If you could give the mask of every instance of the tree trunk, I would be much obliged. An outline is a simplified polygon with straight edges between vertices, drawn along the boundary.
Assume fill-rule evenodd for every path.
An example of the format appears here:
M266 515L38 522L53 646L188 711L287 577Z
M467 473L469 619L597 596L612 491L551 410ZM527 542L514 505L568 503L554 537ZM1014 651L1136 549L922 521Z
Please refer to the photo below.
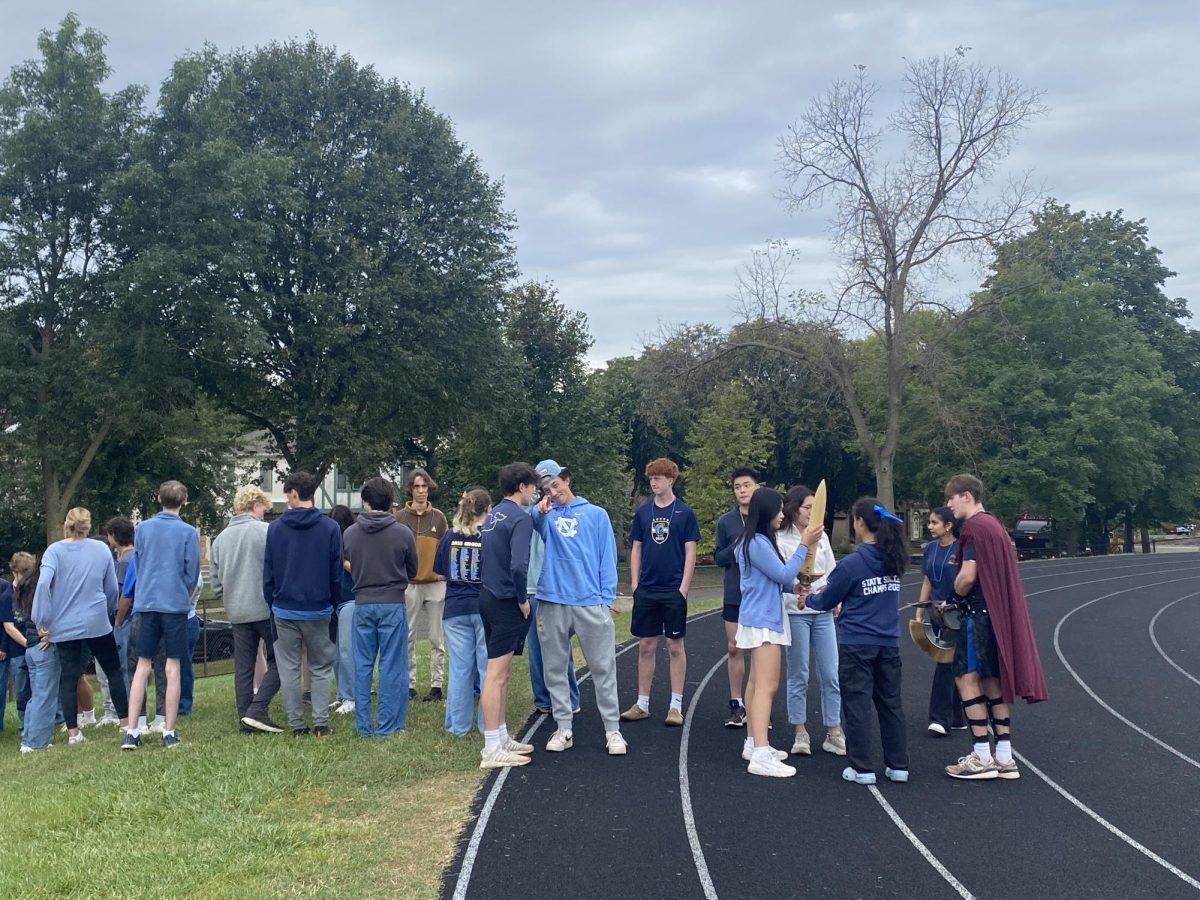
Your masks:
M1142 552L1147 554L1151 552L1150 532L1147 526L1142 526L1140 532Z
M1124 532L1125 530L1123 553L1134 553L1134 531L1133 514L1131 508L1127 508L1124 521Z
M880 504L890 511L894 511L895 507L894 476L894 453L885 458L882 452L876 458L874 465L876 480L876 497Z

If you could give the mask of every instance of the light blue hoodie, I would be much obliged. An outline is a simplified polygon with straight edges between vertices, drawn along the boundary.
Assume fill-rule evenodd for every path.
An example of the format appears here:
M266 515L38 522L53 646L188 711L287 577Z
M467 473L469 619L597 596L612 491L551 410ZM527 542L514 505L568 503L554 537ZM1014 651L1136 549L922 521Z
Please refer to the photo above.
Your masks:
M106 544L91 538L79 541L62 540L50 545L43 557L32 609L31 619L37 626L48 630L50 642L58 642L98 637L113 631L107 614L108 602L117 596L115 569L112 553Z
M135 528L135 556L138 612L153 612L187 614L192 610L190 599L200 577L200 553L199 536L196 528L183 521L177 513L162 511Z
M607 511L578 496L566 506L555 505L544 516L535 508L531 511L535 529L545 542L545 555L536 590L536 599L574 606L612 605L615 598L617 583L615 535Z

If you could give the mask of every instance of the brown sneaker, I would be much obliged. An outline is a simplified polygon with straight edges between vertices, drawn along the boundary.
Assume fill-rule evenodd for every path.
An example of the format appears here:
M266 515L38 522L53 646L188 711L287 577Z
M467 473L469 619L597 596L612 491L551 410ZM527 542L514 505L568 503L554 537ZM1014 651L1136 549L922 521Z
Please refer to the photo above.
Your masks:
M681 711L674 707L670 707L664 721L665 726L674 727L682 726L684 722L684 717Z
M973 752L959 759L956 764L945 767L945 771L950 777L963 780L992 780L998 777L998 771L994 761L984 762Z
M646 719L650 717L649 712L644 710L635 702L630 708L621 713L620 718L623 721L636 721Z
M996 768L998 778L1006 780L1019 780L1020 774L1015 758L1006 763L1002 763L998 760L994 760L993 763Z

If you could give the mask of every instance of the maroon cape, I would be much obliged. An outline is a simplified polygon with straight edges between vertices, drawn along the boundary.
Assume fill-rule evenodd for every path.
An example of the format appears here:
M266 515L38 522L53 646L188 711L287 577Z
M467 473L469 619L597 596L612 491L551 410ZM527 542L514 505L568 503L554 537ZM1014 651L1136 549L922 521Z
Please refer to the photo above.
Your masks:
M963 522L959 530L958 562L961 567L964 546L974 546L977 575L994 631L999 654L1003 702L1011 704L1018 695L1031 704L1049 699L1028 610L1027 601L1019 574L1009 534L1000 522L989 512L982 511Z

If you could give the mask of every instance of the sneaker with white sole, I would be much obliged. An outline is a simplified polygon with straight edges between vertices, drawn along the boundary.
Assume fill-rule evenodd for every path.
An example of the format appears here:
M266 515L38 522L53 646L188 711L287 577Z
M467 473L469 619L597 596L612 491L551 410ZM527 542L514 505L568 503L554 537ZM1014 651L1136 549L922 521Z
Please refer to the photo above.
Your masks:
M945 736L948 732L945 726L937 722L931 722L927 727L927 732L940 736Z
M354 714L356 709L356 703L352 700L345 700L332 711L335 713L341 715L345 715Z
M74 745L75 744L80 744L86 741L86 738L81 730L75 734L68 737L68 744Z
M480 769L489 769L513 767L528 765L531 761L528 756L512 752L503 747L499 747L490 753L481 753Z
M749 762L747 771L751 774L768 777L783 778L795 776L797 771L795 767L786 764L777 758L762 759L753 755Z
M147 730L151 732L162 734L165 730L165 717L161 716L156 716L150 723Z
M751 739L747 739L743 744L742 759L747 762L751 761L752 757L753 744ZM778 762L786 759L789 754L785 751L771 748L772 754Z
M534 745L518 741L510 736L507 742L504 746L504 749L510 752L520 754L529 754L533 753L535 749Z
M822 750L833 755L842 756L846 756L846 745L844 731L837 733L827 733L824 741L822 745Z
M945 767L945 771L950 777L962 780L991 780L999 777L998 770L993 760L984 762L973 752L959 759L957 763Z
M877 781L875 772L859 772L851 767L846 767L842 773L842 778L847 781L863 785L874 785Z
M556 730L547 741L544 749L548 752L561 752L573 748L573 733Z
M890 781L897 783L907 783L909 779L909 773L907 769L894 769L889 767L885 769L885 777Z
M626 755L628 750L628 745L620 731L611 731L606 733L606 745L607 753L611 756Z
M93 726L97 725L97 721L94 709L78 713L77 723L80 727L87 726Z
M811 755L811 740L810 735L806 732L796 733L793 745L790 752L794 755Z
M736 700L729 700L730 713L724 724L726 728L744 728L746 724L746 708L742 703Z
M102 727L118 725L120 724L120 720L116 715L106 714L96 722L96 727Z
M1020 775L1016 760L1013 759L1006 763L994 758L993 762L997 772L997 778L1005 780L1018 780Z

